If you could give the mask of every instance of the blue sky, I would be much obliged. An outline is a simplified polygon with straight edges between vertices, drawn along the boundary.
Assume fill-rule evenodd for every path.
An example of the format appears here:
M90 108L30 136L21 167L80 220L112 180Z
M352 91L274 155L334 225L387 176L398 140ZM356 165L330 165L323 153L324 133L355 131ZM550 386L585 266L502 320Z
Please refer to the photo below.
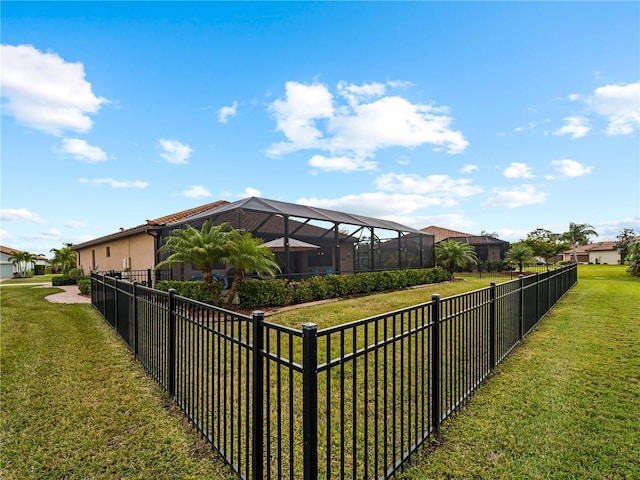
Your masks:
M417 228L436 225L471 233L498 232L504 240L516 241L538 227L563 233L570 222L591 223L604 239L613 239L625 227L640 231L640 4L636 2L486 2L176 3L2 2L1 244L46 255L64 242L77 243L138 225L150 219L221 199L230 201L257 196L386 218Z

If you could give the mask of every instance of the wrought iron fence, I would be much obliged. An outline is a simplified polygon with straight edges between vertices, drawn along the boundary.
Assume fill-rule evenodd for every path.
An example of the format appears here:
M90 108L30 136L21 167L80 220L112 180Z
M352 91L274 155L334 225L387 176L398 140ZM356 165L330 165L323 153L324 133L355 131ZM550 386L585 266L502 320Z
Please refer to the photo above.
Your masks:
M437 294L423 304L325 329L309 323L298 330L265 321L263 312L255 312L251 317L103 275L92 273L92 303L126 342L153 378L166 390L200 432L242 479L331 479L389 478L420 445L435 435L446 418L459 409L495 367L577 281L576 265L570 265L441 300Z

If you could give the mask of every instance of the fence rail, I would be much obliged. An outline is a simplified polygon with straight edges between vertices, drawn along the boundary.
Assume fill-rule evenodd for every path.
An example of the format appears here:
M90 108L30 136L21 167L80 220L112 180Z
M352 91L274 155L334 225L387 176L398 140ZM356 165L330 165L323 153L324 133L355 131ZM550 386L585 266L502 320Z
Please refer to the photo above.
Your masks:
M242 479L332 479L389 478L419 446L438 432L443 421L461 407L495 367L577 281L576 265L569 265L441 300L437 294L423 304L325 329L309 323L296 330L266 321L262 312L256 312L250 317L168 293L96 273L92 274L92 304L128 345L151 376L167 391L193 424Z

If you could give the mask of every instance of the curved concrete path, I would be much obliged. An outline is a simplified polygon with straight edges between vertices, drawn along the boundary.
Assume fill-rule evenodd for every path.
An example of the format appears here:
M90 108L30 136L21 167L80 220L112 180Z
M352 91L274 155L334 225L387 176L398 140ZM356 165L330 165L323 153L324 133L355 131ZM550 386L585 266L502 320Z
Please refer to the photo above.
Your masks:
M77 285L68 285L64 286L58 286L55 288L60 288L64 290L64 292L53 294L44 298L51 303L63 303L67 304L84 303L86 304L91 303L91 298L87 296L80 295L79 289Z

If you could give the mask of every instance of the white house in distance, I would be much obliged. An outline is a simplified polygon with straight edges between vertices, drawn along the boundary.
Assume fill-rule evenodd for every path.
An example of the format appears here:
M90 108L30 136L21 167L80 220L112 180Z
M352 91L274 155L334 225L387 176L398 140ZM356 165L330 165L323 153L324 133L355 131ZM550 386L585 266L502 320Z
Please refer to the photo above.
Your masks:
M598 242L582 246L576 248L577 259L578 263L603 264L622 264L620 251L616 247L616 241L607 241L605 242ZM573 261L574 250L573 249L563 252L563 260L568 261Z
M8 278L12 278L19 275L19 267L8 259L15 253L18 253L22 251L0 245L0 278L4 279ZM42 256L37 256L36 259L35 264L49 266L49 260ZM34 264L30 261L26 267L26 271L34 270Z

